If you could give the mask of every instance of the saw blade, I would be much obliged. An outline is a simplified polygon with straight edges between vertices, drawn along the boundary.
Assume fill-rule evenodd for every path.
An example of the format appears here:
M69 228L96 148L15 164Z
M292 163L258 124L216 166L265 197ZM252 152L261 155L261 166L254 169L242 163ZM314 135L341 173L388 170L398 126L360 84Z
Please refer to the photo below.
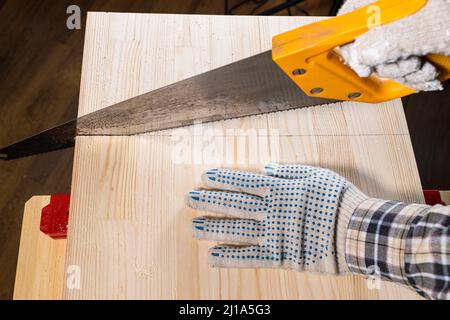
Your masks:
M152 91L83 116L18 142L0 150L0 158L7 160L74 146L75 136L116 136L133 135L191 125L195 123L204 123L310 106L334 102L334 100L314 98L307 95L272 61L271 50L262 53Z

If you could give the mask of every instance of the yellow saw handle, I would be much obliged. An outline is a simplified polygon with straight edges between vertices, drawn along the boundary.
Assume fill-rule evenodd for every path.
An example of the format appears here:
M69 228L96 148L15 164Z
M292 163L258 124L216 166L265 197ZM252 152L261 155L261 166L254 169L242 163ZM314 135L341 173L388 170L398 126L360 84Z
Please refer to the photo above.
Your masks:
M272 58L294 82L308 95L333 99L375 103L386 101L405 96L414 93L413 89L389 79L384 79L374 75L363 78L359 77L349 66L345 65L336 48L347 43L351 42L374 26L380 26L404 18L417 12L426 4L428 0L379 0L379 1L344 15L310 24L276 36L272 40ZM426 58L440 70L440 81L450 78L450 56L431 54Z

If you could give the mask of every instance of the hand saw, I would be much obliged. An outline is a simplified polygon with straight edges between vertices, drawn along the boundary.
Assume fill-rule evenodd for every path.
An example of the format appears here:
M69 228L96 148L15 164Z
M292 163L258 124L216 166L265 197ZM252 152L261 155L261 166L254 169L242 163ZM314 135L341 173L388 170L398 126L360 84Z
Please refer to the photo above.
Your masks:
M78 118L13 144L0 150L0 159L8 160L74 146L76 136L93 136L132 135L185 126L200 122L209 122L317 105L345 100L374 103L390 100L414 93L414 90L391 80L379 78L375 75L362 79L342 61L336 48L351 41L369 30L370 6L377 6L380 13L378 26L403 18L415 13L425 5L428 0L382 0L347 14L301 27L276 36L272 40L272 50L236 62L141 95ZM440 81L450 77L450 56L429 55L425 57L441 70Z

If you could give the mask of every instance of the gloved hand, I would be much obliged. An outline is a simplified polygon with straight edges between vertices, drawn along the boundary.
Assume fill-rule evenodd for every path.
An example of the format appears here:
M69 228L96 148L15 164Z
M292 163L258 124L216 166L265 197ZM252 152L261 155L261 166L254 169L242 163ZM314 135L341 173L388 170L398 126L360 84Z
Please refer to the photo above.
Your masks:
M265 166L265 175L222 169L212 169L205 172L202 176L203 183L212 190L191 191L186 197L186 204L195 209L223 214L225 217L196 217L192 222L194 236L198 238L234 243L234 245L218 245L209 250L209 264L218 267L265 268L283 268L335 274L347 272L344 254L345 240L348 222L355 208L368 198L349 182L334 172L326 169L301 165L272 165Z
M380 77L392 79L418 91L442 90L442 84L437 79L438 73L434 66L420 58L430 53L450 55L450 0L428 0L427 4L418 12L410 16L385 25L373 28L359 37L355 41L340 48L342 56L348 65L361 77L367 77L373 73L377 73ZM376 1L373 0L347 0L340 10L338 15L344 14Z

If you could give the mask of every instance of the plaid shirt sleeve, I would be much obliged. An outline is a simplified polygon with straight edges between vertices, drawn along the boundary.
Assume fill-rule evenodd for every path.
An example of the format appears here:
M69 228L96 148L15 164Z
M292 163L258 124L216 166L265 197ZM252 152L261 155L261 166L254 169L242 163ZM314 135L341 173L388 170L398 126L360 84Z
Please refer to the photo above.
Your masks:
M351 272L369 275L377 274L383 279L393 281L411 287L424 297L430 299L450 299L450 206L446 207L439 205L431 207L426 205L410 204L400 202L375 199L368 199L358 206L350 219L345 244L345 258Z

